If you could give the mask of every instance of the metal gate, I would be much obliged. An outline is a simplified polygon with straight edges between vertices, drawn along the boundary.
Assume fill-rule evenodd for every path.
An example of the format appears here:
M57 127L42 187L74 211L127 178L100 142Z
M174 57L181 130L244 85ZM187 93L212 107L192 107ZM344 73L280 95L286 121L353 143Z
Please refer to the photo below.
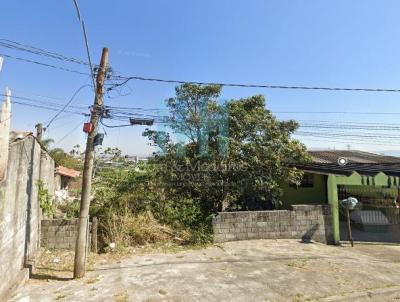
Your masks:
M340 201L349 197L353 197L357 199L358 203L355 209L350 211L350 220L352 236L354 241L377 242L385 242L400 243L400 211L399 207L398 188L390 188L371 186L354 186L344 185L338 187L338 197ZM348 236L346 218L346 213L344 209L340 209L340 240L345 241L349 240Z

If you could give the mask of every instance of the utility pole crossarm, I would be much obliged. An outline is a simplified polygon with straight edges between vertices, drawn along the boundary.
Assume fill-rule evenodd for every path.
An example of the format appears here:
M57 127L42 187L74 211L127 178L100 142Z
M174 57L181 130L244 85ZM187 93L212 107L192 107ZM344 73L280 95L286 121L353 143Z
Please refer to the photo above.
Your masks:
M95 94L95 98L90 121L93 126L93 130L88 134L86 146L82 185L78 234L75 250L74 274L74 278L80 278L84 277L86 270L86 256L88 249L88 237L89 219L90 197L91 189L94 158L94 140L98 130L98 125L103 107L104 83L108 67L108 48L103 48L101 60L96 80Z

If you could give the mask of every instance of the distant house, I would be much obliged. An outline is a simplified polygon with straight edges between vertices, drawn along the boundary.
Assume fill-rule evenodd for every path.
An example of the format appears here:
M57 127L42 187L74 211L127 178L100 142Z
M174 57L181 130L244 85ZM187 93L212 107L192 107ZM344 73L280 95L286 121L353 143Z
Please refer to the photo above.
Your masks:
M63 190L68 190L68 188L72 180L80 175L80 172L72 169L67 168L62 166L58 166L55 170L55 189L56 191Z
M312 163L295 165L295 167L304 171L304 176L300 185L284 184L284 194L282 200L284 207L292 204L317 203L319 204L328 202L328 177L331 176L335 178L335 190L338 190L339 198L342 191L350 186L369 186L370 190L386 188L392 196L397 191L397 187L400 186L400 157L387 156L366 152L351 150L330 150L326 151L308 151L312 159Z
M385 164L400 163L400 157L388 156L367 152L354 150L328 150L326 151L309 151L310 156L311 155L313 163L325 163L334 164L338 163L338 158L346 158L348 161L348 163L356 163Z

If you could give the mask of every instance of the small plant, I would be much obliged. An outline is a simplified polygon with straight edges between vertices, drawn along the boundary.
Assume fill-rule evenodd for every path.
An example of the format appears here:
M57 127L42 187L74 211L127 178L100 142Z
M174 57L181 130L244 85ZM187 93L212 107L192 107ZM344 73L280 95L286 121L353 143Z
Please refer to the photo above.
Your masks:
M79 216L80 207L80 203L79 199L74 199L73 201L64 203L59 205L58 206L58 210L59 210L67 216L67 218L78 218Z
M55 211L55 206L53 202L53 197L45 186L44 182L40 179L37 183L38 187L38 195L39 203L44 215L49 217L53 216L53 215Z

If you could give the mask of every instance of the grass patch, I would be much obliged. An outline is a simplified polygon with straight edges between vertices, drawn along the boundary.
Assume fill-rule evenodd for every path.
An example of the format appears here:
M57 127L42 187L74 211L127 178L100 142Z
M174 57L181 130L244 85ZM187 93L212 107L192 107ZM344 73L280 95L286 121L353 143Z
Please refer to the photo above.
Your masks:
M121 294L115 295L113 301L116 302L128 302L128 294L126 293Z
M59 294L61 295L56 296L55 300L58 301L63 299L67 297L67 295L63 294Z
M90 278L85 281L86 284L93 284L99 281L100 279L100 277L98 276L96 277Z
M288 263L287 262L287 266L299 269L307 269L307 264L308 260L304 259L300 259L302 260L295 260Z
M320 300L317 298L306 297L305 295L301 294L297 294L292 298L292 302L317 302Z

